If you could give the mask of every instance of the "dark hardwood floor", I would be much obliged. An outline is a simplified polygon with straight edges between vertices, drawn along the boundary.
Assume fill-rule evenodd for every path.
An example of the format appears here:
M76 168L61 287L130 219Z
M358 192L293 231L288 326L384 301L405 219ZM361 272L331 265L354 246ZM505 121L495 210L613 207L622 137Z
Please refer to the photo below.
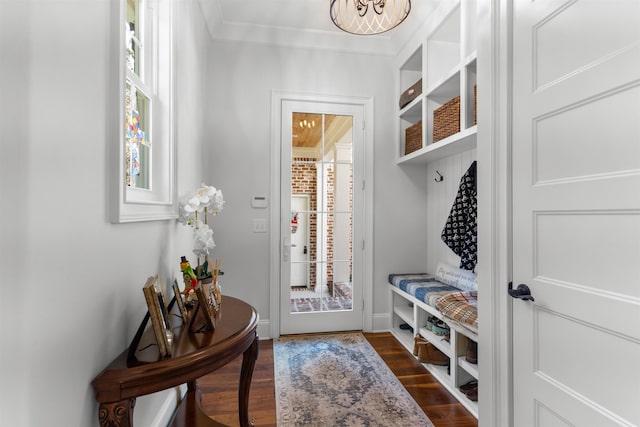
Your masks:
M431 420L436 427L477 427L477 420L452 396L437 381L390 333L364 333L367 339ZM223 368L200 379L198 383L202 392L202 407L206 413L220 423L230 426L238 426L237 406L238 408L237 391L241 360L240 357ZM260 344L259 356L255 368L250 393L249 416L256 427L276 426L275 389L273 363L273 340L262 340Z

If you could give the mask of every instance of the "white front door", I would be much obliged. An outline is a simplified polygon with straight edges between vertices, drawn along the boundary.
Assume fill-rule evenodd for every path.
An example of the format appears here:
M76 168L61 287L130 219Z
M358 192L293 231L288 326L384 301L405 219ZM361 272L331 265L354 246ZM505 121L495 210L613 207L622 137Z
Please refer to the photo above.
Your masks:
M282 103L280 161L280 234L282 245L280 261L280 334L321 332L363 329L363 314L364 254L362 246L353 242L364 242L364 188L353 184L363 182L364 164L364 109L363 105L287 100ZM308 230L308 244L301 247L299 228L302 222ZM292 287L303 270L306 274L307 289ZM297 205L300 194L308 196L308 207L304 209Z
M513 285L527 284L535 301L513 299L513 344L514 426L592 426L640 426L640 0L549 0L545 1L515 0L514 5L513 82Z
M309 278L309 238L308 213L310 205L309 200L309 195L305 194L291 194L291 269L290 286L296 288L308 289L310 287Z

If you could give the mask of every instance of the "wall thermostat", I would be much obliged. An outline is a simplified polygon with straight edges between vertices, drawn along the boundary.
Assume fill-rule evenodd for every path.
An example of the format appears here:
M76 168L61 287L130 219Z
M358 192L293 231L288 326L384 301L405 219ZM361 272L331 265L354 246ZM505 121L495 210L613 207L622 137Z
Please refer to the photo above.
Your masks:
M251 206L254 208L267 208L268 204L267 197L265 196L260 196L254 195L251 200Z

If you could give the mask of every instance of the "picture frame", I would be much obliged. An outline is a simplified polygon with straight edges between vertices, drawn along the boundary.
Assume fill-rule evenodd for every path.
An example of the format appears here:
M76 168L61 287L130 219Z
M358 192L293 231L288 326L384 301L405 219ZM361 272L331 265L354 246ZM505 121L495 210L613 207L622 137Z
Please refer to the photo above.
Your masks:
M158 347L159 353L161 357L170 357L172 352L172 346L167 335L170 330L166 325L170 325L167 313L166 307L164 307L164 298L161 289L160 277L156 275L148 278L143 288L143 291L147 305L153 331Z
M204 329L207 330L215 330L215 320L218 310L218 306L213 291L212 282L204 283L199 281L195 289L198 302L198 310L201 312L205 322Z
M174 294L175 301L178 307L179 313L184 321L187 317L188 313L183 298L182 300L182 295L180 291L177 279L174 279L174 281L172 285L172 289Z

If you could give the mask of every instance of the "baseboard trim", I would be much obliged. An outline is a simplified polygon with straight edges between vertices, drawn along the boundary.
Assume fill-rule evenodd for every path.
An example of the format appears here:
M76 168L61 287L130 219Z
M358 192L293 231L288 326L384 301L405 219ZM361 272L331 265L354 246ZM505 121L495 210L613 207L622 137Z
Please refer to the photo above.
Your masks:
M166 427L171 420L181 399L186 394L187 388L185 384L174 388L172 393L168 393L164 401L157 412L155 417L149 427Z
M257 327L257 334L260 340L261 339L268 339L272 338L271 335L271 331L270 329L271 325L269 320L259 320Z
M391 328L391 313L380 313L373 315L373 328L372 332L388 332Z

